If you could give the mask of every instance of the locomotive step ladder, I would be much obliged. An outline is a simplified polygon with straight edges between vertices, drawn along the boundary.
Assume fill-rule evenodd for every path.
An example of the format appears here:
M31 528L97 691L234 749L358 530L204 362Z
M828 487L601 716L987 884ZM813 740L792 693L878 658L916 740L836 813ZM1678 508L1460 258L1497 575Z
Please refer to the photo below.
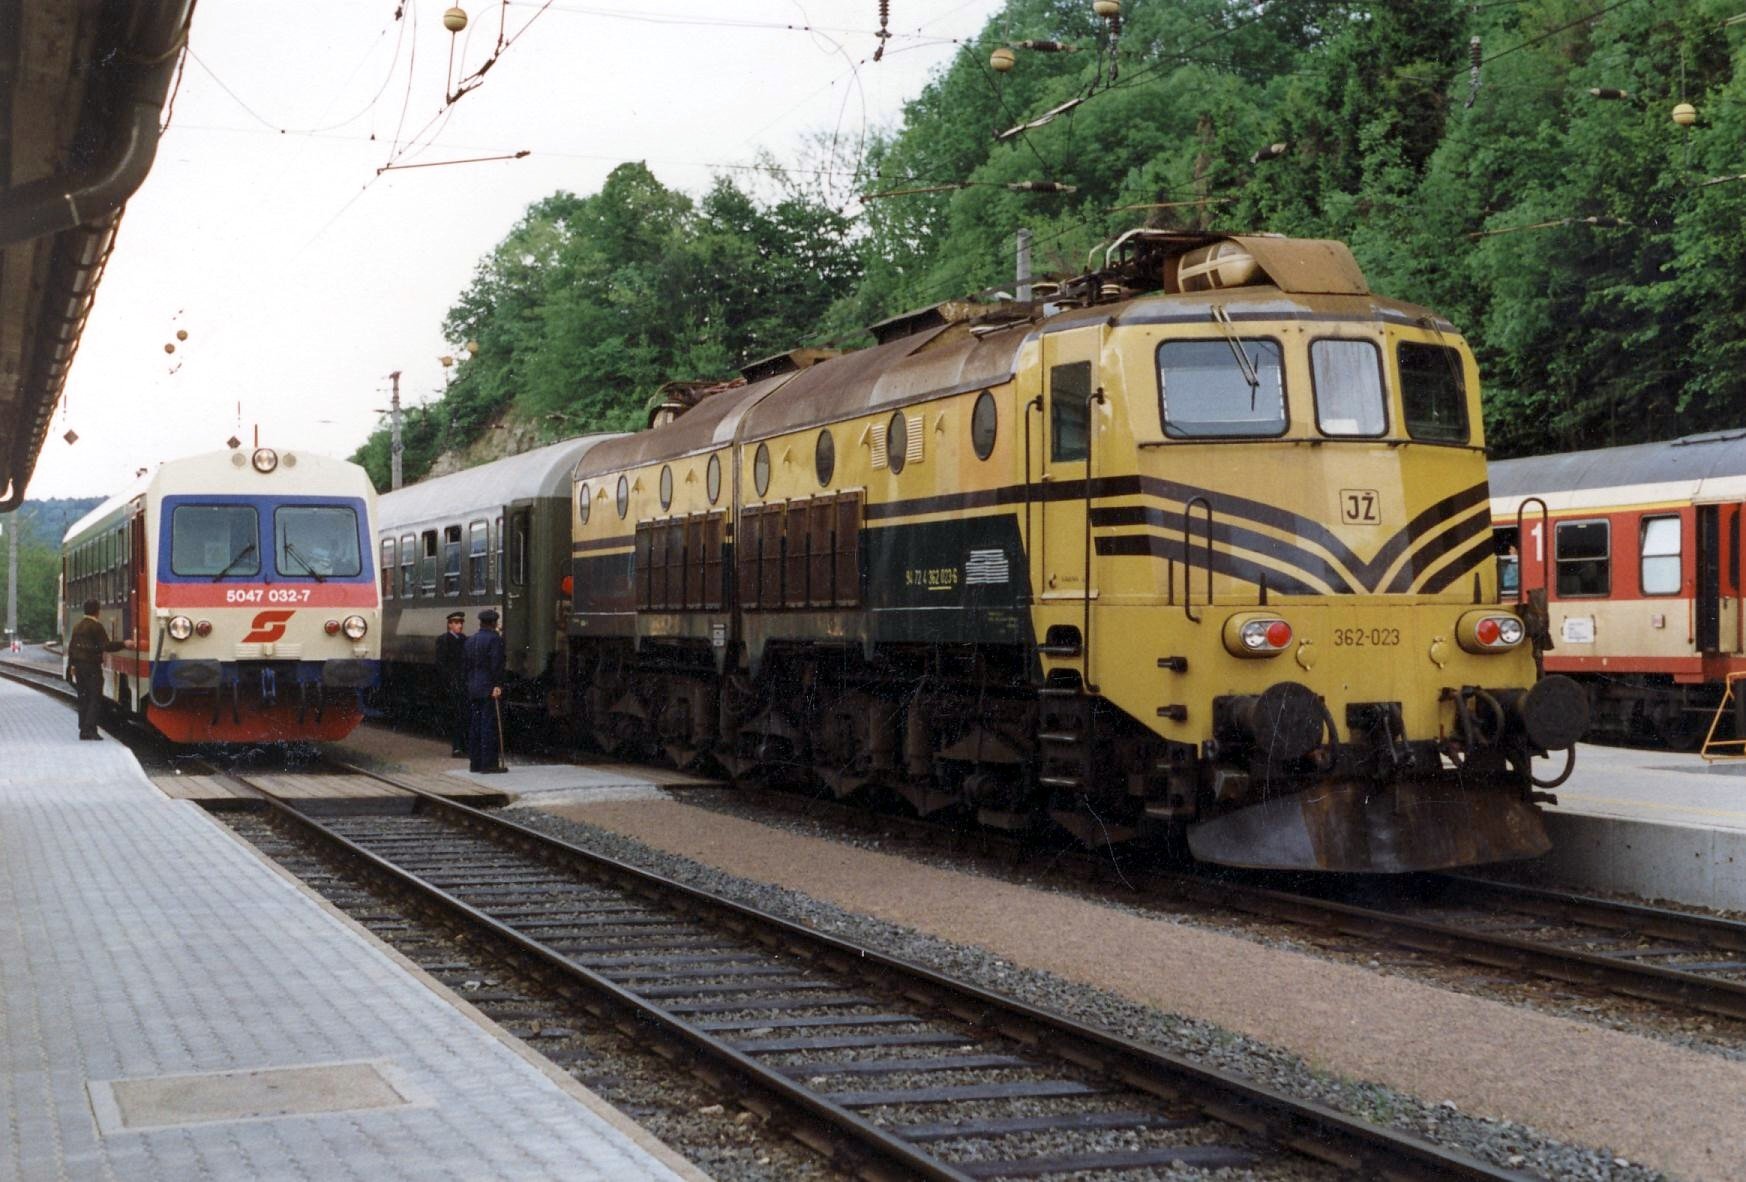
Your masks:
M1085 792L1091 787L1096 744L1094 730L1093 700L1075 688L1045 686L1038 690L1039 704L1039 784L1054 791Z

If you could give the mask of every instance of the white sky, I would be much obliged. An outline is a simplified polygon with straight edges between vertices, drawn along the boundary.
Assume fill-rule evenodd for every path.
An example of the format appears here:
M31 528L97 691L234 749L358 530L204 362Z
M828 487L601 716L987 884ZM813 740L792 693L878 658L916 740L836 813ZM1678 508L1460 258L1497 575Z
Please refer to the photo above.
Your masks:
M66 416L57 415L27 494L33 498L110 494L140 467L220 446L235 431L247 442L258 423L262 444L348 456L370 432L397 368L407 405L432 397L443 386L441 321L476 267L531 202L559 189L591 194L617 163L644 159L665 185L699 195L724 167L750 163L761 146L790 163L806 135L822 131L859 139L865 127L890 126L931 75L1002 6L1001 0L891 0L892 41L883 62L860 65L876 45L878 0L555 0L541 16L538 0L508 5L507 32L527 26L475 90L454 106L430 147L405 154L407 164L530 150L523 160L375 173L380 166L442 107L451 38L441 25L444 0L405 0L405 21L394 22L395 0L199 0L185 75L153 170L129 205L67 386ZM456 78L478 67L496 43L500 9L486 0L463 0L473 22L455 41ZM812 25L819 33L755 26ZM190 335L166 356L178 328ZM407 69L416 26L416 67Z

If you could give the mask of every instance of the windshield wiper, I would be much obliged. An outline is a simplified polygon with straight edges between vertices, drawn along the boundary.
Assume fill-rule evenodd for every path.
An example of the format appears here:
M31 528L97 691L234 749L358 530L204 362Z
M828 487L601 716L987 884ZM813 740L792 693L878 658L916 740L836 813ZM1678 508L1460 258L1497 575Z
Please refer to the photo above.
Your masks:
M256 547L254 542L250 542L234 554L232 558L220 572L213 576L213 582L217 582L226 576L244 558L255 551Z
M1244 379L1251 389L1251 413L1255 410L1260 380L1257 372L1246 352L1242 338L1239 336L1227 311L1222 305L1211 305L1211 317L1223 329L1227 341Z
M283 547L285 554L297 560L309 575L316 579L318 583L325 582L325 576L318 572L309 561L298 551L290 541L286 540Z

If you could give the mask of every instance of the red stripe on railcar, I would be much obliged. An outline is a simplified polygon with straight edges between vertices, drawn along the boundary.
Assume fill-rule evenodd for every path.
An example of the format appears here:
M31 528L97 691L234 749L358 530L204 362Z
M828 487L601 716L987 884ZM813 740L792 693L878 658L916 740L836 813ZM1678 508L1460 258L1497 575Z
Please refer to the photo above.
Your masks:
M309 586L303 585L160 583L156 585L156 606L168 608L196 608L331 607L372 608L378 606L377 590L373 581L365 583L332 584Z

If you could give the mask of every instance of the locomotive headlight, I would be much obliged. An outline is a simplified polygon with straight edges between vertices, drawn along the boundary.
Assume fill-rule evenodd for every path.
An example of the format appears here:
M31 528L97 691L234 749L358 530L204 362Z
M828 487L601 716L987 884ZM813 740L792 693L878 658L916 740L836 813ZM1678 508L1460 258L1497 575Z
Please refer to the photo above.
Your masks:
M171 638L180 641L185 641L192 636L194 629L193 621L185 616L175 616L170 619L167 625L167 629Z
M1520 645L1525 637L1525 626L1517 616L1494 609L1487 611L1475 611L1466 613L1458 620L1456 632L1459 645L1466 651L1479 654L1493 654L1510 651Z
M209 636L212 631L212 625L210 621L202 619L194 624L194 633L203 638Z
M1225 647L1234 655L1245 657L1272 657L1287 649L1293 642L1293 630L1288 622L1276 616L1258 613L1243 613L1227 619L1223 632Z
M361 640L367 632L368 626L366 621L362 616L353 615L348 617L343 621L342 628L346 636L353 640Z

